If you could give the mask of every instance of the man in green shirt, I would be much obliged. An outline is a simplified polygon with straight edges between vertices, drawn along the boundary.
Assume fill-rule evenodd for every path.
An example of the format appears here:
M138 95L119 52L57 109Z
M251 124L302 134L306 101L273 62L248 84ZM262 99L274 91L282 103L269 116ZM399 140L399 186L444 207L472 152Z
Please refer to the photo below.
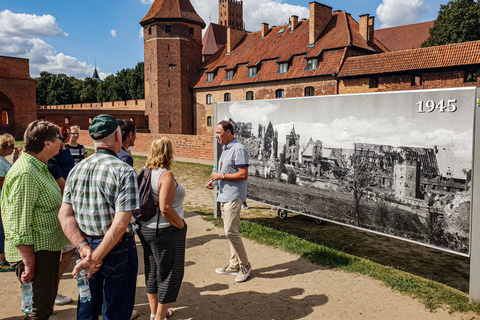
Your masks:
M5 232L5 253L7 258L16 269L16 273L20 281L26 283L33 281L33 311L27 315L27 319L49 319L52 312L58 287L58 275L60 256L60 251L68 242L61 228L58 218L58 212L62 202L62 197L60 189L50 173L46 164L47 160L59 152L62 137L59 128L50 122L37 120L29 124L24 135L24 151L6 175L2 192L1 203L2 216Z

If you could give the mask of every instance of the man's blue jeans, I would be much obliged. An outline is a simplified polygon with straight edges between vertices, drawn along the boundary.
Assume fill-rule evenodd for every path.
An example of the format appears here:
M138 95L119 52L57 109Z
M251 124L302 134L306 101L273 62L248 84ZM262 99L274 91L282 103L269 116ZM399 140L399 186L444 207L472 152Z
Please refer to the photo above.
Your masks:
M136 284L138 265L137 252L134 237L124 237L108 254L104 259L101 267L89 280L89 285L92 297L90 302L81 303L79 298L77 310L77 319L82 320L97 320L103 309L103 320L129 320L133 310L135 300ZM94 249L101 243L102 239L97 239L87 238L89 245Z

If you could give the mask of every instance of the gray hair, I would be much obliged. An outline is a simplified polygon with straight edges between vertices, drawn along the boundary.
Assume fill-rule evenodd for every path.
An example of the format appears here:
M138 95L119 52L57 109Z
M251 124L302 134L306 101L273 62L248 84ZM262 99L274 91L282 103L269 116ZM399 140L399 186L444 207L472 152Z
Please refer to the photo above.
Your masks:
M117 130L112 133L108 136L102 139L96 140L94 140L94 145L96 151L99 148L108 148L113 146L115 142L115 136L117 132L121 135L121 130L119 126L117 129Z

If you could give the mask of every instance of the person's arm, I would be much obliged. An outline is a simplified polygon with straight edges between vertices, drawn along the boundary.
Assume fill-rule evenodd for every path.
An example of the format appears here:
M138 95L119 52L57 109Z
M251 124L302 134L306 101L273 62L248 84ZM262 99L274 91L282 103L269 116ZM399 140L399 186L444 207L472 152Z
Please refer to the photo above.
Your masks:
M174 226L180 229L184 228L184 223L177 213L173 208L173 201L175 197L175 193L176 183L174 178L174 174L168 170L163 173L160 178L158 182L159 192L159 204L160 212L169 223Z
M91 259L83 258L75 267L72 273L75 278L80 269L84 268L88 274L89 279L93 273L97 271L102 262L104 258L115 246L120 240L123 236L130 222L132 211L127 211L123 212L115 212L114 219L112 224L99 245L91 254Z
M17 245L17 248L19 252L22 259L22 261L24 265L24 270L20 277L22 282L24 283L28 283L34 278L35 274L35 257L33 247L33 245Z
M211 181L220 180L222 180L223 175L225 175L225 180L237 181L246 180L248 179L248 166L243 166L245 167L238 167L238 172L234 173L212 173L211 176Z
M59 177L61 178L56 179L56 181L61 191L61 192L63 196L65 185L65 179L63 177Z

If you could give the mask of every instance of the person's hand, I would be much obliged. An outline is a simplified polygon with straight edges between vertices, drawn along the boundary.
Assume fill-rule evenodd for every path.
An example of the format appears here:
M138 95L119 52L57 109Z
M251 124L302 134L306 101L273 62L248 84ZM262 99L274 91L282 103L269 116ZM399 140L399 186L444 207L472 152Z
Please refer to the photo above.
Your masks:
M208 189L213 190L214 189L213 182L214 181L210 181L205 187Z
M88 243L81 246L78 251L79 254L81 259L82 259L86 258L87 260L91 260L92 255L93 251L91 247L90 247L88 244Z
M79 271L84 268L87 272L87 279L90 279L93 274L99 270L103 262L101 261L96 261L92 260L82 259L74 268L72 272L73 277L76 279Z
M34 278L35 274L35 267L29 267L26 265L24 265L24 270L21 275L21 281L24 283L29 283Z
M213 172L211 175L211 181L220 180L222 179L223 173L221 173Z

